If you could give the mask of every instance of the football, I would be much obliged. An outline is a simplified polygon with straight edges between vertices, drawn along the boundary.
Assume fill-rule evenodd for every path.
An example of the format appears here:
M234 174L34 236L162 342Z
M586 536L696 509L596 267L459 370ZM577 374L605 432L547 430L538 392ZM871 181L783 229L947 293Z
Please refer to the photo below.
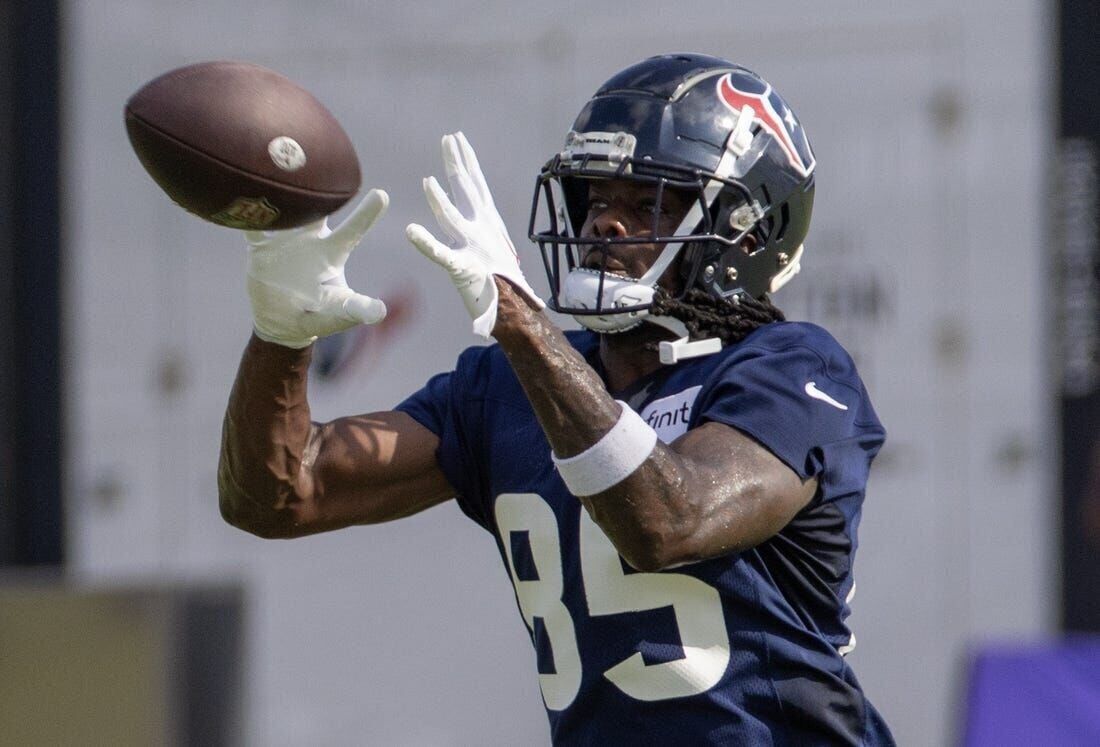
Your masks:
M125 105L125 123L130 142L144 168L177 205L212 223L237 229L270 230L298 227L332 213L354 196L360 187L360 169L354 146L337 120L312 94L279 73L257 65L234 61L209 61L172 70L145 84Z

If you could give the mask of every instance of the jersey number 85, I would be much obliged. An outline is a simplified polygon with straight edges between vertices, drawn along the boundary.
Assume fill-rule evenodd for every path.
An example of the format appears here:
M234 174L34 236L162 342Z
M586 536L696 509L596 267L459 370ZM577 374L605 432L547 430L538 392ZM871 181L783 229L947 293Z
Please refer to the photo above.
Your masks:
M606 678L627 695L638 700L651 701L701 694L717 684L724 674L730 658L730 646L718 590L700 580L682 573L624 573L617 550L585 510L580 510L580 559L589 616L600 616L671 607L677 623L684 652L683 659L647 665L638 651L602 673ZM495 503L495 515L519 606L529 630L534 631L534 617L541 618L553 652L555 672L540 674L540 686L547 709L564 710L574 701L582 681L582 666L573 617L563 601L564 590L560 534L557 517L548 503L535 493L500 494ZM519 580L510 540L511 532L527 532L538 580Z

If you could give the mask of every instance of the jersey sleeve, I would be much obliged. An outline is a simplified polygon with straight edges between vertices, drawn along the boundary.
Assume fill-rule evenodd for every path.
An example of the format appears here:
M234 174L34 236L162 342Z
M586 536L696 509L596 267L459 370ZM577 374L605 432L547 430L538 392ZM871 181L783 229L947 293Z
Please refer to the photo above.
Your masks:
M776 455L803 479L826 476L833 482L859 485L886 436L850 357L830 335L812 325L802 325L812 332L786 330L767 339L749 338L718 367L701 392L697 412L697 422L714 421L729 425L749 435Z
M463 512L485 528L489 526L475 496L479 495L484 478L484 470L471 444L469 434L478 433L479 410L473 405L480 400L470 397L461 363L455 371L438 374L430 379L425 386L401 402L395 409L405 413L438 436L440 442L435 456L439 467L457 492L456 499Z

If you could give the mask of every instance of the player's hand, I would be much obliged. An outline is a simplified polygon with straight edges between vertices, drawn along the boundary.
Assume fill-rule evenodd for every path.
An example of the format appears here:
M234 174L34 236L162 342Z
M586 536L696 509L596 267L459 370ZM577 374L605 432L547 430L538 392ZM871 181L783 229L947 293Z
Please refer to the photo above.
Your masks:
M345 263L366 232L386 210L389 198L385 191L374 189L369 191L348 217L334 230L330 230L325 219L294 229L270 232L245 232L248 243L248 289L257 337L292 348L303 348L319 337L330 335L360 324L373 324L385 318L386 308L382 301L355 292L349 288L345 276Z
M473 331L488 339L495 324L499 292L492 276L501 276L509 281L540 309L544 305L527 282L519 266L517 253L496 207L473 150L463 134L459 132L442 138L442 155L452 197L448 196L434 177L425 178L423 186L428 203L450 243L443 243L422 226L411 223L406 230L407 237L426 256L448 272L474 322Z

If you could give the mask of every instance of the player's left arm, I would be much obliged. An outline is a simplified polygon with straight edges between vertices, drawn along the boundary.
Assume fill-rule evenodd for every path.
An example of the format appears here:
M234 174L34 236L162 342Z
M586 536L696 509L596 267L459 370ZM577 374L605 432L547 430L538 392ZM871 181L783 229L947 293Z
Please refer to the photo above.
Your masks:
M448 272L474 322L474 332L497 339L521 382L559 463L602 443L602 460L587 459L585 486L571 488L626 561L639 570L653 570L716 556L754 546L778 532L815 494L816 480L805 481L757 442L728 426L712 422L691 431L672 444L662 445L648 426L634 419L624 461L605 439L625 415L622 406L611 397L599 376L541 311L544 305L524 279L513 244L499 215L472 148L461 133L443 137L442 155L452 194L450 198L433 177L423 181L427 201L449 242L444 244L419 224L407 226L408 239L426 256Z
M598 493L579 498L626 561L639 570L655 570L750 548L775 535L814 497L817 479L802 480L789 466L755 440L736 429L717 422L706 422L667 445L657 442L639 467L619 482ZM556 456L562 459L581 454L603 439L619 420L622 406L607 392L601 379L546 315L531 307L506 281L498 278L499 302L494 334L521 382Z

